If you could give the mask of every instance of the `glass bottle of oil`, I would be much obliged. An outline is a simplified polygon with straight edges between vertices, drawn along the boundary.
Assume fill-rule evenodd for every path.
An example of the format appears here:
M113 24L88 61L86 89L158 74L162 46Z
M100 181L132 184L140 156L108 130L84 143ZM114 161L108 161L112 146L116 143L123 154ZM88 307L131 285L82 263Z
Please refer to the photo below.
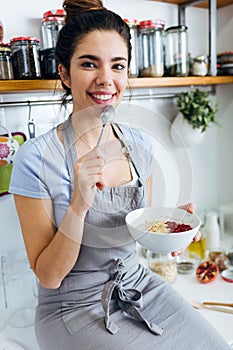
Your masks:
M201 238L200 240L196 242L192 242L187 249L189 250L187 251L193 252L197 254L203 259L205 259L206 255L206 233L204 227L202 227L201 230Z

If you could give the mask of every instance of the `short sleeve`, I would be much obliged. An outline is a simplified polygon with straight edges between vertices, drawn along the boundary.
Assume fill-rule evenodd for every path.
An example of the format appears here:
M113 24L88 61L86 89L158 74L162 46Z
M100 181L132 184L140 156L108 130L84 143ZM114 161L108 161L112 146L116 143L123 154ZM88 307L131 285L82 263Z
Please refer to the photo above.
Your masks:
M49 193L47 187L43 181L43 177L41 173L42 165L43 161L43 157L35 140L29 140L24 144L23 144L17 152L14 162L12 172L9 192L13 194L17 194L31 197L36 198L50 198Z

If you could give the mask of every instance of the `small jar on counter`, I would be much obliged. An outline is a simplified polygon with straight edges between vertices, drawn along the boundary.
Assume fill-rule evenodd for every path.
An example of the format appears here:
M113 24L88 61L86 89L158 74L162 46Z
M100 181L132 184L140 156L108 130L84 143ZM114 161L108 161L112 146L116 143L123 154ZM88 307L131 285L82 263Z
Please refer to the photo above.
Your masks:
M140 77L159 77L163 76L164 72L164 64L163 41L163 25L159 22L151 20L148 20L139 22L139 34L140 46L139 50L140 54L140 64L139 62L140 70Z
M150 251L147 251L147 261L148 267L151 271L156 273L160 275L162 277L170 284L174 283L176 279L177 273L177 271L176 258L171 255L172 254L160 254L154 253Z
M8 46L7 44L0 43L0 79L4 80L13 79L14 79L13 69L12 64L12 59L11 50Z
M39 52L40 48L40 40L34 37L29 36L27 37L18 37L11 39L10 43L12 54L12 58L14 77L16 79L33 79L41 77L40 60Z
M209 259L217 264L220 272L221 272L226 269L227 269L229 263L225 250L222 248L212 248L209 252Z

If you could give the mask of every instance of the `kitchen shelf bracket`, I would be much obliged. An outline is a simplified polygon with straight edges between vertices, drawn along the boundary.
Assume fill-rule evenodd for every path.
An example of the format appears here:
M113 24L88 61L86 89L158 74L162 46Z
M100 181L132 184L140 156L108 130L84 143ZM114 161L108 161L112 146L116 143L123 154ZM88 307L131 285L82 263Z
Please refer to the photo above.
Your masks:
M216 76L217 74L217 59L216 44L217 34L216 36L217 30L216 20L217 12L217 1L215 0L210 0L208 1L209 23L209 70L208 74L211 76ZM203 0L188 0L183 3L178 5L178 21L179 25L185 25L186 21L185 20L185 11L186 7L195 5L196 4L203 2Z

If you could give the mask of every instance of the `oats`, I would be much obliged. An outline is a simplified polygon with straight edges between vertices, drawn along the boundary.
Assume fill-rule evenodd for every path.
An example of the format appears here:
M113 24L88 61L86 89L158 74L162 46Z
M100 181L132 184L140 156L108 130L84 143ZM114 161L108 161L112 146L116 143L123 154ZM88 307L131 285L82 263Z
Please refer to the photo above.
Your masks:
M168 233L169 232L169 228L166 222L163 222L155 221L151 223L148 222L146 223L147 231L154 232Z

